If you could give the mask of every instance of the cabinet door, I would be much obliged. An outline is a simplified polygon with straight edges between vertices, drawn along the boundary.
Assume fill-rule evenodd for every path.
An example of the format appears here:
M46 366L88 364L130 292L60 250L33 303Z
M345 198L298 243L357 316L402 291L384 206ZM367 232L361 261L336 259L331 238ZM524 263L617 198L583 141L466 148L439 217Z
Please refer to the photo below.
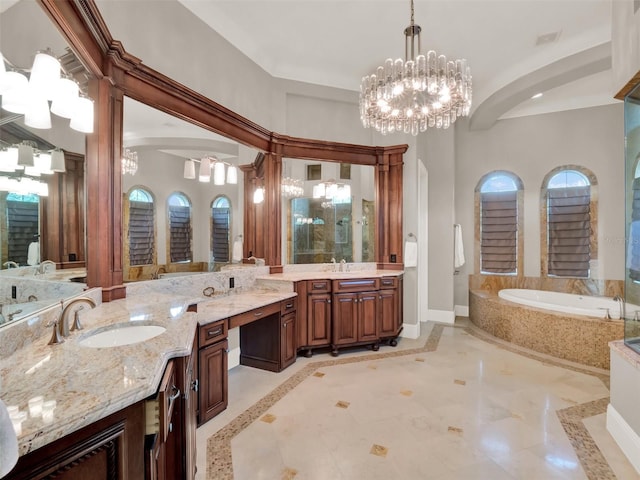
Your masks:
M327 293L322 294L317 294L309 295L307 305L308 309L307 316L308 338L307 345L312 346L329 345L331 342L331 295Z
M334 297L332 315L333 313L333 331L332 340L334 345L340 345L358 342L358 294L354 293L347 293L343 294L335 294Z
M197 412L198 398L197 367L197 350L194 344L193 353L190 358L186 368L186 379L183 387L185 392L184 399L184 471L186 480L194 480L196 471L196 460L197 456L196 445Z
M296 358L296 312L291 312L281 318L281 339L280 343L281 353L280 369L283 369L295 362Z
M398 326L398 319L399 315L398 308L398 292L395 288L390 290L380 290L379 295L378 328L378 334L380 338L389 337L397 336Z
M206 422L222 411L227 408L228 398L227 371L227 355L228 341L225 340L200 350L198 362L199 368L199 424Z
M359 294L357 299L358 305L358 342L374 341L378 340L377 321L378 292L368 292Z

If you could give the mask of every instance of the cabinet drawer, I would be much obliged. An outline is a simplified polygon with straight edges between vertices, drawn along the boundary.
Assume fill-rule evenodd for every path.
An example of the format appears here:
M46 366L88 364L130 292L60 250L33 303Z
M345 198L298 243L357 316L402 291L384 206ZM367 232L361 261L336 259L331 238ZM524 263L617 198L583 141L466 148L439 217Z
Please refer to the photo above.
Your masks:
M199 347L201 348L212 344L227 337L228 328L227 325L227 320L223 319L203 326L200 326L199 331Z
M378 278L359 278L355 279L333 280L333 293L352 292L360 292L376 290L378 289Z
M328 280L308 280L307 283L307 289L309 294L318 293L326 293L331 291L331 282Z
M274 313L280 313L280 302L251 310L242 314L237 315L230 317L229 328L233 328L241 326L255 321L268 316Z
M380 280L380 289L388 289L397 288L398 286L398 277L382 277Z
M280 302L280 307L281 315L284 315L288 313L293 312L296 310L297 306L297 299L298 298L294 297L293 298L287 299Z

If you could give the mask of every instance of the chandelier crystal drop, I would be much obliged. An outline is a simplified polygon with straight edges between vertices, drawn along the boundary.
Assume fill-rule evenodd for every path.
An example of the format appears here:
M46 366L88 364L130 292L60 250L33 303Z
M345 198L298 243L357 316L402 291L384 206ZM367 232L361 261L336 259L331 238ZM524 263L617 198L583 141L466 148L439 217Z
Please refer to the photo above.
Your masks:
M371 127L383 134L398 132L410 133L416 135L430 128L447 128L455 122L457 118L469 115L472 98L472 79L469 67L464 59L452 61L432 50L425 56L420 53L420 37L421 27L414 24L414 2L411 0L411 24L405 28L405 61L388 59L377 68L375 73L362 78L360 97L360 108L361 120L365 128ZM417 51L415 46L417 36Z
M125 148L122 159L122 174L129 174L133 176L137 172L138 166L138 153L127 148Z

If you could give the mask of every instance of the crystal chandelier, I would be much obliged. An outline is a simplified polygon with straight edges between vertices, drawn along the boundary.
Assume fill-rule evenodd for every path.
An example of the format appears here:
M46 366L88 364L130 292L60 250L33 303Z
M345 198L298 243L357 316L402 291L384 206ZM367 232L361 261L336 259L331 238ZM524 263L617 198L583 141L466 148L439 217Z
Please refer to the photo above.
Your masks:
M391 133L397 131L415 135L430 128L448 128L459 117L468 115L471 107L472 91L472 78L466 60L448 61L444 55L437 56L436 51L430 50L425 57L420 51L420 37L421 27L414 24L414 2L411 0L411 24L405 28L405 61L387 59L383 66L379 66L374 74L362 78L360 98L360 107L361 119L365 128L371 127L383 134ZM417 55L414 47L417 38Z
M284 198L296 198L304 196L304 189L302 180L296 179L290 177L282 178L281 185L281 193Z
M122 174L129 174L133 176L137 172L138 166L138 157L137 152L131 150L127 148L125 148L121 162L122 162Z

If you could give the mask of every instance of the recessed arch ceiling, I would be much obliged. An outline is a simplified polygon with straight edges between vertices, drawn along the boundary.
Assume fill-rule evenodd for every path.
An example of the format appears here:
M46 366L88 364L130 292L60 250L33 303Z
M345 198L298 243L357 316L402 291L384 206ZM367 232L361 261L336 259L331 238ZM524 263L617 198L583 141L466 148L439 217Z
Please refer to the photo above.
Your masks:
M356 91L363 75L372 73L386 58L404 57L404 29L410 21L410 0L178 0L187 8L273 76ZM422 52L433 49L449 58L466 58L473 71L474 97L472 113L502 89L533 72L543 72L546 67L611 40L611 0L415 0L415 23L422 27ZM547 90L568 83L572 84L565 104L555 99L552 109L567 109L613 102L613 86L600 82L586 81L584 87L578 80L589 75L576 68L574 77L565 75L554 82L542 82ZM557 40L536 45L538 37L556 33ZM508 113L516 104L501 112L492 107L497 119ZM545 102L544 98L531 107L534 114ZM528 113L526 105L518 110L520 116Z

